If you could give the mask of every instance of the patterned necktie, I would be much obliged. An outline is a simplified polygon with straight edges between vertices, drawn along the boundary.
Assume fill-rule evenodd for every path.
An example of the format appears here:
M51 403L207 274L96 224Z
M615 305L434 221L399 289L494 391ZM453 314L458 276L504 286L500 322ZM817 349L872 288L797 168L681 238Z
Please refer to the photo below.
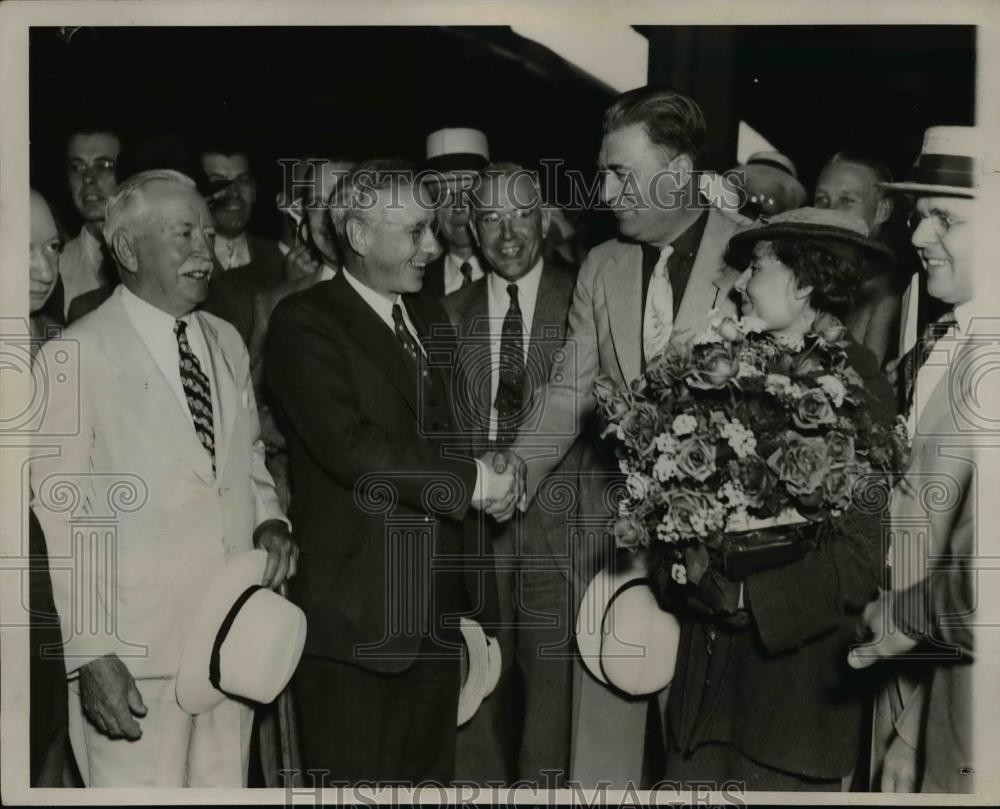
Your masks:
M521 414L526 370L523 339L524 330L522 315L518 300L518 288L516 284L509 284L507 288L510 304L502 325L499 359L499 379L495 402L498 417L497 432L497 443L504 446L513 442L517 431L518 419Z
M466 261L461 264L460 271L462 278L460 288L464 288L468 286L472 283L472 273L473 269L471 263Z
M200 442L212 459L213 475L215 471L215 457L213 412L209 380L202 369L199 361L192 350L186 335L187 323L177 319L174 329L178 344L180 377L195 429Z
M901 412L908 416L912 408L917 374L936 344L952 327L957 326L954 310L948 310L935 321L927 324L921 337L914 345L899 361L897 371L902 399L901 404Z
M416 379L420 365L419 359L420 355L420 348L416 340L406 325L403 316L401 305L397 303L392 306L392 314L395 333L403 348L406 356L408 366ZM426 368L422 373L427 376Z
M643 347L644 359L648 363L665 349L672 333L673 325L673 299L672 288L667 269L667 262L673 251L673 247L669 245L662 249L653 271L647 292L643 323Z

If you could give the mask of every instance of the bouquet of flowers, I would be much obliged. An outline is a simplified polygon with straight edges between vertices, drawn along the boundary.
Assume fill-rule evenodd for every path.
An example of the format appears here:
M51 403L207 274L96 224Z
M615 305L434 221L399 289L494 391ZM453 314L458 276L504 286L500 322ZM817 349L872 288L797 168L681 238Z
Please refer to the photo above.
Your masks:
M672 342L627 389L603 377L595 383L596 403L607 425L604 435L612 435L626 490L612 527L618 547L655 549L661 563L665 554L672 579L679 584L697 583L729 535L777 526L823 523L836 534L837 518L862 498L871 497L869 486L889 487L906 466L907 438L903 421L880 415L860 377L848 363L842 325L797 338L765 334L763 322L749 317L739 322L714 316L709 331L687 342Z

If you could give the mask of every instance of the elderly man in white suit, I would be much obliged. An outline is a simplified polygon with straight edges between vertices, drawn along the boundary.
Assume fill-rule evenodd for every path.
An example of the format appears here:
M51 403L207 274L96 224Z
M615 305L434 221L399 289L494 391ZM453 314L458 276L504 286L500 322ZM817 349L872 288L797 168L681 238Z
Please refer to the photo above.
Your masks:
M184 642L206 588L229 559L256 546L269 551L264 585L275 587L295 572L297 553L265 464L246 350L234 327L215 317L195 310L207 294L214 234L210 213L190 179L174 171L150 171L130 177L109 199L104 230L124 283L99 307L41 350L36 366L43 374L64 367L66 354L78 357L79 378L68 385L50 384L30 469L34 510L47 536L56 605L61 617L70 695L70 739L86 786L243 786L246 781L252 709L229 698L207 713L191 717L178 706L173 686ZM100 532L88 527L104 521Z

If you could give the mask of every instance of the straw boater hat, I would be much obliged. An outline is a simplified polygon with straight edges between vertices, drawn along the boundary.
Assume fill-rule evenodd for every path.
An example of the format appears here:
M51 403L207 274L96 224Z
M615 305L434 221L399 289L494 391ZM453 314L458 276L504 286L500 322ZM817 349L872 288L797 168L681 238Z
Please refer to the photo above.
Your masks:
M660 609L649 587L645 563L642 556L628 551L618 551L613 563L596 575L586 590L577 618L576 638L579 655L590 673L601 682L634 696L654 693L666 687L673 678L680 635L680 624L673 615Z
M904 181L891 183L878 183L884 189L917 195L952 196L974 198L979 181L978 174L983 153L980 132L976 127L960 126L936 126L926 129L920 154L915 164L909 171Z
M209 585L198 615L185 642L176 680L176 695L179 706L194 716L211 710L228 695L264 704L271 702L287 685L301 657L306 635L306 618L301 609L280 595L261 586L267 561L267 551L253 550L235 557Z
M745 268L750 262L755 244L760 241L788 238L807 238L822 243L836 254L853 260L860 257L878 255L890 257L894 254L887 246L868 237L868 227L860 218L839 210L807 207L784 212L771 217L761 224L738 233L730 239L726 262L737 268Z
M472 128L444 128L431 133L426 140L426 152L427 168L439 172L479 172L489 163L489 153L486 135L482 131Z
M495 638L487 637L478 622L463 616L460 620L460 630L465 646L461 661L461 673L462 685L459 697L457 725L460 726L472 719L483 701L494 691L499 681L502 661L499 645Z

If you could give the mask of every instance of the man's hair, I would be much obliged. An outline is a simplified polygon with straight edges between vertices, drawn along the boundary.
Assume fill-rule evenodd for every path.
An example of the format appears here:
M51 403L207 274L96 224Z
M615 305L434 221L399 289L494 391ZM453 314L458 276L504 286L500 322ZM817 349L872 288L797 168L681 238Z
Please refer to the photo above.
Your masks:
M470 208L474 211L480 207L483 186L492 178L506 177L512 180L523 175L528 178L536 193L539 207L543 202L538 172L524 168L519 164L511 162L495 162L487 165L478 173L469 190L468 197Z
M113 235L120 230L129 231L142 207L146 186L154 182L172 182L194 188L196 183L189 177L177 171L169 169L155 169L134 174L116 188L108 200L103 230L106 244L113 250Z
M603 133L608 134L628 126L637 124L641 125L651 142L670 153L670 157L681 153L686 154L696 163L702 151L707 135L706 123L701 109L693 99L669 89L647 86L626 92L619 96L604 114Z
M208 154L217 154L225 156L239 155L244 157L251 171L253 170L253 162L249 147L245 142L236 136L221 134L204 138L197 143L196 147L199 164L202 157Z
M841 150L832 156L824 168L836 163L849 163L862 166L871 171L877 182L891 183L894 177L888 165L883 161L871 155L862 152L850 150ZM879 194L884 194L883 188L876 186Z
M64 141L64 150L68 148L70 140L74 137L80 135L109 134L116 138L119 144L120 148L124 149L124 142L118 127L108 120L97 117L88 118L84 117L76 120L68 127Z
M375 203L375 192L396 188L411 186L417 181L417 172L413 163L405 160L391 158L368 159L358 163L338 185L337 189L330 202L331 220L335 228L338 241L344 240L347 221L353 218L363 219L364 212L370 210Z
M771 255L792 271L797 287L812 286L809 302L814 310L831 314L842 318L852 310L856 299L856 290L861 286L860 263L863 257L856 251L845 249L841 245L820 239L798 238L782 238L770 242L769 247Z

